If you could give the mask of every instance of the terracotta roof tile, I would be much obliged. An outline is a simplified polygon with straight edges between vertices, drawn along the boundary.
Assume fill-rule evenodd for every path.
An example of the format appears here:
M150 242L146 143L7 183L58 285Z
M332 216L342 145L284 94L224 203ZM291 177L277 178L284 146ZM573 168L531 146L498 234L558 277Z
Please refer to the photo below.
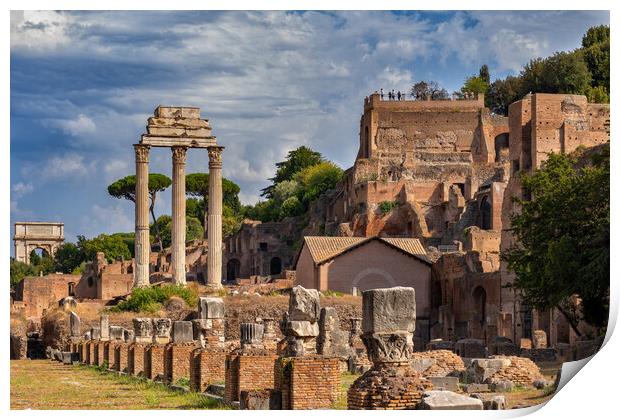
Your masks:
M317 236L306 236L304 239L315 264L321 264L332 259L341 254L353 248L361 245L372 240L379 240L400 250L408 254L428 262L431 261L427 258L426 251L418 238L394 238L372 237L339 237Z

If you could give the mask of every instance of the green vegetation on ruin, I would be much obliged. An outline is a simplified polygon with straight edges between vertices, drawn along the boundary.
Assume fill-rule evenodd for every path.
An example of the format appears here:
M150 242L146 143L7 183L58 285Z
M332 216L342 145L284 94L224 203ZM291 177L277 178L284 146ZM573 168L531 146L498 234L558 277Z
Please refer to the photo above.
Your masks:
M195 288L171 284L163 284L165 285L152 286L140 288L134 288L130 296L127 300L121 302L114 307L109 311L120 312L156 312L162 308L163 304L173 297L177 297L183 299L189 307L196 307L198 300L198 294Z

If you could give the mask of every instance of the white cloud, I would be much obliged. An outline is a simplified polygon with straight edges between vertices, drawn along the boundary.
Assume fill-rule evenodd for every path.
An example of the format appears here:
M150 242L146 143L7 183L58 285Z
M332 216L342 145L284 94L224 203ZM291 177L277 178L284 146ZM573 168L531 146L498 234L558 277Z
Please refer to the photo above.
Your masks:
M39 52L48 52L50 50L70 43L71 38L66 29L71 19L69 15L60 12L50 11L11 11L11 37L10 35L11 48L22 48Z
M44 163L36 164L29 163L23 167L22 171L23 177L36 177L40 183L45 183L56 180L70 178L75 178L84 177L94 170L96 165L95 162L86 162L83 155L73 152L69 152L63 154L50 157Z
M32 183L29 183L19 182L13 185L12 184L11 190L13 197L18 198L20 198L27 194L28 194L34 190L34 187Z
M91 207L89 217L82 217L82 230L92 237L102 232L106 232L110 233L117 232L130 232L134 230L134 219L130 207L121 203L117 203L111 206L103 206L95 204Z
M57 126L63 130L67 134L74 136L79 136L87 134L91 134L95 132L97 128L95 124L92 119L83 114L79 114L76 119L61 120L57 120L52 123Z

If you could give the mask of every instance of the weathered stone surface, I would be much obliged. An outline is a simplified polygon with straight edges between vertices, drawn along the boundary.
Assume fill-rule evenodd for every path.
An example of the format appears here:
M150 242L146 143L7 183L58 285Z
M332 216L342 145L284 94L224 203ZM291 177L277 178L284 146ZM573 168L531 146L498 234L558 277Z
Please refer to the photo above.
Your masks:
M203 319L220 319L224 318L225 309L224 305L224 301L220 298L210 297L200 297L199 302L199 317Z
M172 320L169 318L153 318L154 337L168 338L171 336L172 324Z
M416 312L415 291L413 288L405 287L388 288L368 290L363 292L363 311L362 328L364 333L391 333L398 332L413 333L415 329Z
M419 359L415 359L411 361L411 367L416 371L420 373L424 372L436 363L437 362L433 359L429 358L421 358Z
M361 337L367 349L369 360L374 363L404 363L412 361L413 349L412 334L408 333L391 333L377 334L366 333Z
M62 363L65 364L71 364L75 361L78 361L79 356L78 353L68 352L60 352L60 358Z
M427 377L433 385L433 389L439 390L443 390L457 392L459 391L459 381L457 377L444 377L431 376Z
M467 384L465 387L465 392L469 393L490 392L488 384L473 383L471 384Z
M133 318L133 324L135 335L136 342L151 342L154 331L152 318Z
M92 328L91 329L91 339L95 340L99 340L101 336L99 327L94 327Z
M124 339L124 328L119 326L111 326L109 327L110 335L110 339L112 340L123 341Z
M506 401L505 396L501 395L492 395L480 393L472 393L469 397L478 399L482 401L484 410L504 410L506 406Z
M80 319L78 315L74 312L72 312L74 311L70 312L70 333L72 337L79 337L81 332Z
M532 340L532 345L534 349L543 349L547 348L547 335L545 331L543 330L535 330L533 331Z
M488 383L491 390L491 391L496 392L511 392L513 389L514 385L512 381L508 380L504 380L492 378L491 378L486 382Z
M262 346L264 329L262 324L254 323L240 323L240 343L242 347L253 346Z
M281 403L277 397L276 399L277 394L272 390L253 390L249 391L243 389L240 393L240 410L260 410L281 409Z
M108 314L101 314L100 319L100 330L101 340L104 341L108 341L110 337L109 328L109 318Z
M320 318L320 297L318 291L314 289L306 289L301 286L295 286L291 291L289 298L289 319L292 321L308 321L314 323Z
M497 358L495 359L472 359L466 371L466 376L470 382L479 383L483 383L488 379L501 370L511 365L511 360L504 358Z
M88 332L84 333L84 339L86 340L90 340L91 338L91 333L90 331L86 331Z
M459 356L467 358L482 358L486 357L486 349L485 344L483 340L473 339L463 339L455 342L455 351Z
M454 351L455 343L452 341L445 340L439 339L434 339L436 340L431 340L427 345L427 349L430 350L447 350Z
M483 410L483 404L481 400L465 396L449 391L436 391L434 390L425 392L418 407L419 409L428 410Z
M352 350L349 344L349 333L340 329L340 321L336 309L331 307L326 307L321 309L321 313L319 321L319 335L317 341L317 349L318 353L327 356L334 356L348 359L352 355Z
M193 341L193 332L192 323L189 321L174 321L172 329L172 341L175 343L188 343Z
M130 343L134 341L135 335L134 331L132 330L124 329L123 334L123 339L126 343Z
M315 337L319 335L319 330L318 323L314 322L306 321L290 321L287 323L286 334L287 336L290 335L297 337Z

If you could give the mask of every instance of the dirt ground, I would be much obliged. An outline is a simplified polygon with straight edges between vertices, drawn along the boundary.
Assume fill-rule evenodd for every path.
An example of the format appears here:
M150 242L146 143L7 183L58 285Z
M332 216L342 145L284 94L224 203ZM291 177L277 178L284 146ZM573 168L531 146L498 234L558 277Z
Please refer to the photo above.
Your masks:
M10 395L10 409L54 409L58 410L85 409L89 410L138 409L207 409L222 408L216 401L198 394L175 392L162 385L112 373L98 371L94 368L88 367L65 365L47 360L11 360Z

